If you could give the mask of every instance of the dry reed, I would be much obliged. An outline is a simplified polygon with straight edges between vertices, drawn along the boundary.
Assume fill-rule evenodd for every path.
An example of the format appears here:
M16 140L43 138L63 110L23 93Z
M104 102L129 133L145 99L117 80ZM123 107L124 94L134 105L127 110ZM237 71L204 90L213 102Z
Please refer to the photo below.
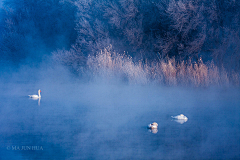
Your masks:
M239 74L234 72L230 73L226 72L223 67L220 69L212 62L204 64L201 58L198 62L194 62L188 61L189 62L182 61L177 63L174 58L163 59L158 62L146 63L144 64L140 61L134 63L130 56L122 55L113 51L111 46L106 48L95 56L89 56L87 62L88 68L93 75L101 76L107 78L119 77L124 79L131 83L138 84L146 84L150 82L154 82L166 85L173 86L179 85L184 86L189 86L189 85L198 87L203 86L210 86L217 85L215 86L226 85L239 85Z

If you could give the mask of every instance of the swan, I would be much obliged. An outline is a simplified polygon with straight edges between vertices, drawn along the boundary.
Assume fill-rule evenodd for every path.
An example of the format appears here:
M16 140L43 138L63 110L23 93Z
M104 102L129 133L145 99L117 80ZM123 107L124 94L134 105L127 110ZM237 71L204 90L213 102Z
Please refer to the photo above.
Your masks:
M188 120L188 118L182 114L175 116L171 116L172 118L180 120Z
M148 125L149 130L150 129L157 129L158 125L156 122L154 122Z
M27 95L31 98L36 99L40 99L41 97L41 93L40 95L41 90L39 88L38 93L38 95Z

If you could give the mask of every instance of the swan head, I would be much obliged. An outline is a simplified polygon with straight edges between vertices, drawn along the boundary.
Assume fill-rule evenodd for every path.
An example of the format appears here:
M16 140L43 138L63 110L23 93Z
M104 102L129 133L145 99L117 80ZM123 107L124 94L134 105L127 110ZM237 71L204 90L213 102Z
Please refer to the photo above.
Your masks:
M39 99L41 96L40 92L41 92L40 88L38 91L38 95Z

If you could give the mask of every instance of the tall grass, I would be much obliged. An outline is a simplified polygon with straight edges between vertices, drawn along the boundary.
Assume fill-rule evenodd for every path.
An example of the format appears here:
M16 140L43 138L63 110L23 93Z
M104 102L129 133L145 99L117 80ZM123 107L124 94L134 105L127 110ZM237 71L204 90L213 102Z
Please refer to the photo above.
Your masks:
M158 62L142 63L142 61L134 62L132 57L117 53L110 46L98 53L94 56L88 56L87 63L87 68L94 76L98 76L110 79L116 77L121 79L126 80L130 83L139 84L146 84L152 82L166 85L171 86L194 86L198 87L203 86L203 87L212 86L218 86L239 85L239 74L234 72L229 73L223 68L218 68L212 61L204 64L201 58L196 62L186 61L176 62L174 58L170 58L162 59Z

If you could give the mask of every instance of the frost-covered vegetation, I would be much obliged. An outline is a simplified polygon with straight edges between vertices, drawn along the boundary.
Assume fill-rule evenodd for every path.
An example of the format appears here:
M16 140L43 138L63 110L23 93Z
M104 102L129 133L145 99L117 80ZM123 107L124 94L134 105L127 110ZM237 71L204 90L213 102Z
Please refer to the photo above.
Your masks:
M96 76L101 78L108 77L108 79L113 79L117 78L130 83L137 84L143 84L154 83L167 85L172 86L180 85L183 86L195 86L199 87L214 86L221 86L219 85L229 86L230 84L239 85L239 75L235 72L227 73L223 67L219 69L212 61L204 64L201 58L197 62L185 61L178 62L173 58L166 58L159 61L142 63L143 61L133 62L132 57L125 55L126 54L121 55L113 51L111 46L106 48L95 56L89 56L87 60L87 64L88 72L90 71L94 77Z
M53 59L67 66L73 71L80 74L89 73L96 75L112 76L127 80L134 83L139 83L158 82L162 84L173 85L188 85L203 86L227 84L239 84L240 60L240 17L240 1L228 0L211 1L207 0L93 0L49 0L45 1L41 0L5 0L1 14L5 16L1 19L2 35L0 41L1 53L1 59L10 60L14 62L18 62L27 58L42 57L43 53L53 54Z

